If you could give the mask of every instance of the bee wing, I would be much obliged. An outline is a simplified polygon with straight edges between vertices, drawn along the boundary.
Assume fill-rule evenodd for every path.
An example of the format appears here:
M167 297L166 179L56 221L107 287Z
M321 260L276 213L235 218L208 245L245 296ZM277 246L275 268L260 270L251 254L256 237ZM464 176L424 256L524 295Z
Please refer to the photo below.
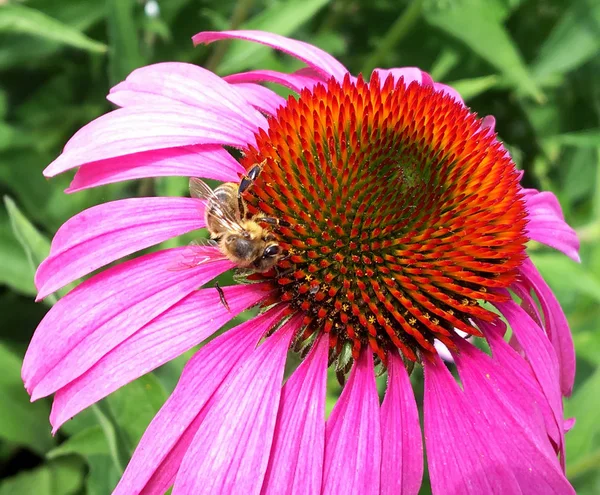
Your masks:
M198 178L190 178L189 183L190 195L195 198L203 200L207 200L216 198L216 197L212 189L204 182Z
M190 178L189 184L191 197L206 201L207 207L210 203L210 209L211 217L221 225L223 230L229 231L242 232L243 230L239 223L239 219L230 211L222 207L222 201L207 184L200 179L196 178Z
M212 239L208 238L200 238L194 240L190 242L188 246L192 248L196 247L194 246L200 247L204 247L208 246L211 247L218 248L219 246L218 242Z
M178 257L178 258L168 269L171 271L178 271L193 268L214 258L214 250L219 248L218 244L215 240L202 238L193 241L188 245Z

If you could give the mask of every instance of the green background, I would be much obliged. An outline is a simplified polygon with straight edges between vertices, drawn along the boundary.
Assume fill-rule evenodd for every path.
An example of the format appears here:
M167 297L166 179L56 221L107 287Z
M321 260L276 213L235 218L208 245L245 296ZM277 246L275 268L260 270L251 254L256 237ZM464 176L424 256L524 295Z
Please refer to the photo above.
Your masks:
M93 204L139 195L186 195L186 179L166 178L117 184L69 195L62 192L71 180L69 174L47 181L40 171L57 156L67 139L81 126L112 108L104 98L110 88L135 68L152 62L172 60L201 64L222 75L258 67L287 71L298 69L301 63L248 42L193 48L190 37L199 31L235 28L263 29L309 41L335 55L354 73L369 73L375 67L417 66L431 73L434 79L454 86L478 115L495 114L499 135L509 148L518 167L526 170L524 185L554 192L559 198L569 223L577 229L582 243L580 265L555 252L532 244L532 256L566 311L574 335L578 370L574 396L565 402L566 416L577 416L576 428L567 435L568 475L580 494L600 493L600 245L600 0L237 0L164 0L158 3L159 16L148 16L148 6L142 0L43 0L12 2L0 1L0 191L5 197L0 217L0 494L107 494L113 488L144 429L172 389L189 353L118 391L66 424L55 438L50 435L48 399L30 405L20 379L21 360L36 325L54 299L34 304L33 270L46 255L52 235L65 220ZM340 389L332 378L328 406L329 411ZM420 376L414 373L418 396ZM426 482L421 493L430 491Z

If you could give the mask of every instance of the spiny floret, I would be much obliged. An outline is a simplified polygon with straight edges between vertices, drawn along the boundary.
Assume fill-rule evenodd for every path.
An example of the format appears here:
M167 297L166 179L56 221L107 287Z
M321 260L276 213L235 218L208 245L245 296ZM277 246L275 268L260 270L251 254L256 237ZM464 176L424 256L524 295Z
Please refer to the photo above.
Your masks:
M496 316L478 302L505 300L496 290L511 285L524 255L526 215L513 162L494 136L482 129L477 117L450 97L415 82L408 85L389 77L382 84L375 73L369 85L359 77L354 83L348 76L341 84L334 80L302 92L298 99L291 98L270 122L268 131L259 131L256 148L247 149L243 164L266 163L260 175L245 197L251 213L264 213L285 221L274 233L289 255L270 276L280 290L282 299L304 314L308 330L329 333L332 345L339 353L344 345L351 345L355 356L367 342L383 360L390 349L399 348L408 359L417 359L417 350L433 352L434 337L451 346L455 327L473 335L481 335L471 319L492 320Z

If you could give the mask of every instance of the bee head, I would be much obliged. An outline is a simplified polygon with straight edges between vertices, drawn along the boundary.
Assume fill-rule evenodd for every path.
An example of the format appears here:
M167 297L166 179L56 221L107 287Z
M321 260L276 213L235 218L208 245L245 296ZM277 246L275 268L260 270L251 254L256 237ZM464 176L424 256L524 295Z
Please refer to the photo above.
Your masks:
M278 244L274 243L270 243L265 247L261 256L254 262L254 266L258 272L263 272L268 270L274 266L277 262L282 252L282 248Z

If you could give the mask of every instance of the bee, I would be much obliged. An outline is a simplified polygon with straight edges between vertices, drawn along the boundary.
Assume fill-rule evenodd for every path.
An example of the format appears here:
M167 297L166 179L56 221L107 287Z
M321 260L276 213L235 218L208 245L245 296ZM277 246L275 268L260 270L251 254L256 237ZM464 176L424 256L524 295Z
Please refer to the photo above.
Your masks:
M206 225L212 239L216 241L222 253L241 268L245 268L260 272L265 272L274 267L282 257L282 249L271 232L258 223L263 222L277 225L280 223L275 219L256 215L248 220L247 211L242 195L252 184L260 172L262 165L255 165L239 184L231 182L223 183L213 190L206 184L198 178L190 178L190 196L206 201L205 212L205 219Z

